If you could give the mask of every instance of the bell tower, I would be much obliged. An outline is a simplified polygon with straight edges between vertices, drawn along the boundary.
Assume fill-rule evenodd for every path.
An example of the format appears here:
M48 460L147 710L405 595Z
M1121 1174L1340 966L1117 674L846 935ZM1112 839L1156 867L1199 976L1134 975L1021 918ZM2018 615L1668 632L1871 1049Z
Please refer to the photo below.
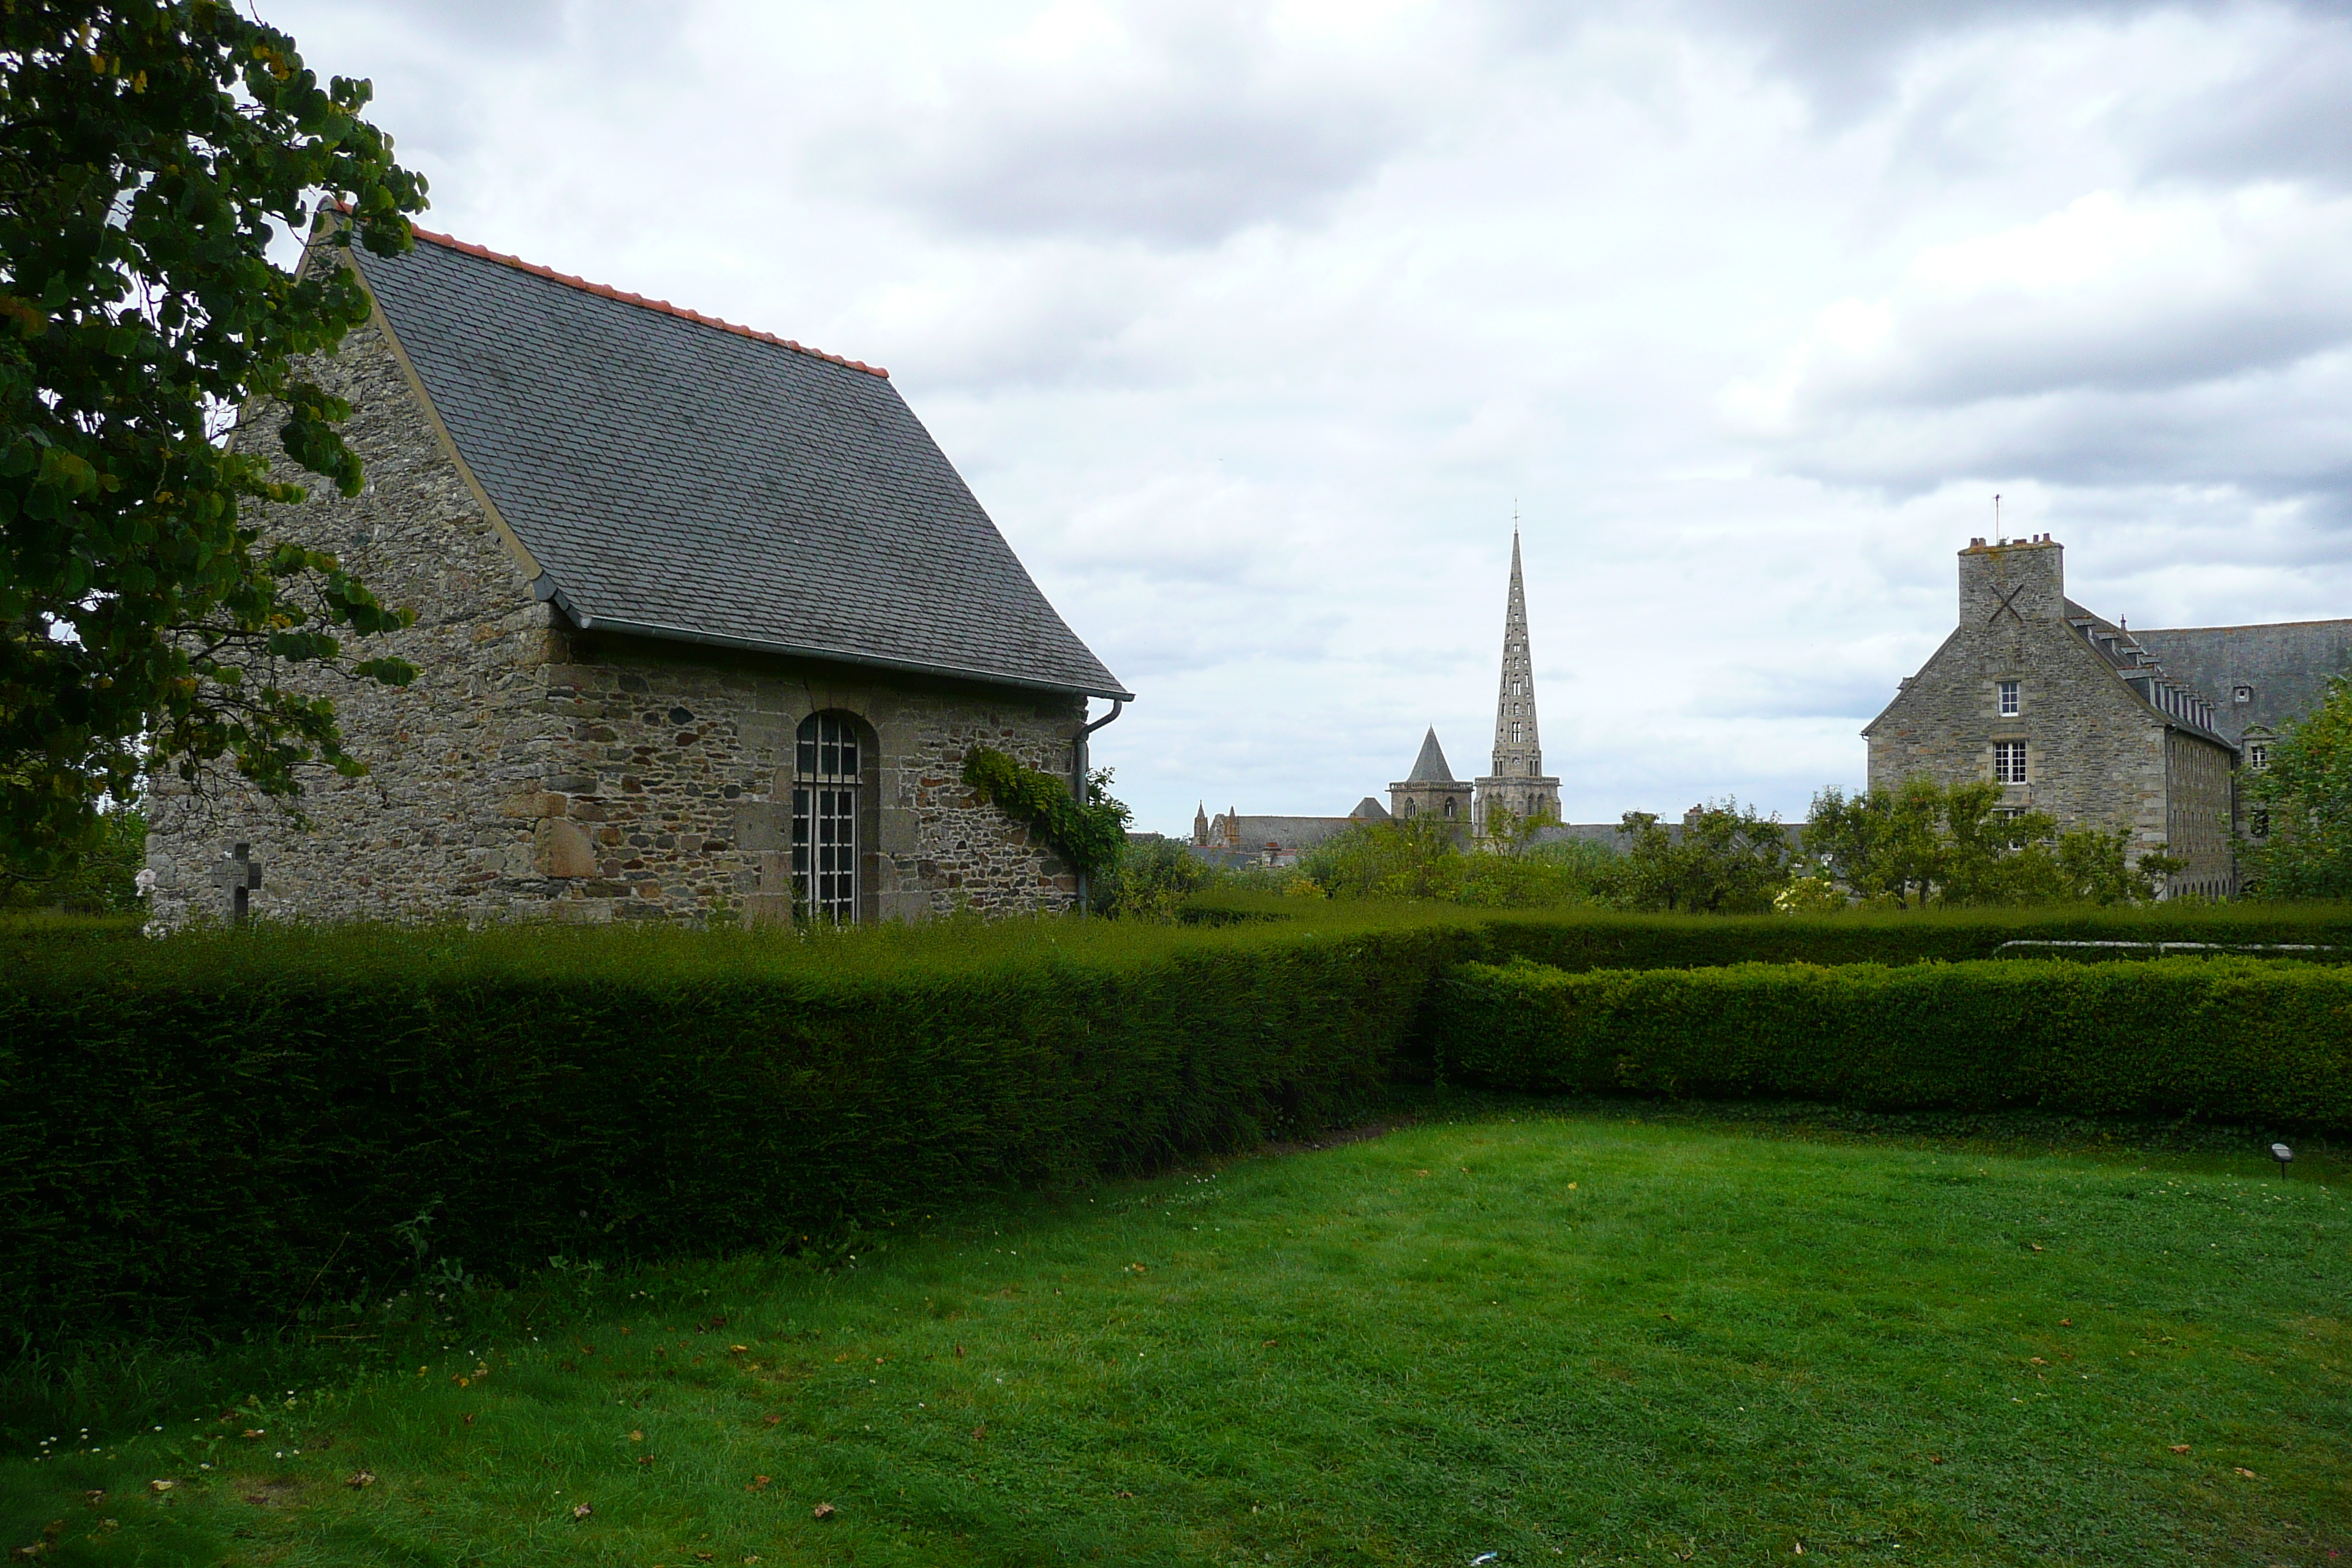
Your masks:
M1491 774L1475 780L1475 834L1486 837L1488 810L1498 805L1522 819L1539 815L1556 823L1560 817L1559 778L1544 774L1532 668L1518 531L1515 521Z

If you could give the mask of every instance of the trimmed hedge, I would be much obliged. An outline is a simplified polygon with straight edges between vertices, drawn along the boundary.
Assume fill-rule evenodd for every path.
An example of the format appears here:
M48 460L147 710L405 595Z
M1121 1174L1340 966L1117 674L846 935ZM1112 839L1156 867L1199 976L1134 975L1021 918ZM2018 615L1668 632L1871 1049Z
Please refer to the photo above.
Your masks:
M1562 973L1456 964L1541 956L1573 967L1703 965L1741 956L1930 959L2014 938L2352 941L2340 912L2263 910L2257 919L2115 914L1752 921L1276 901L1225 911L1273 917L1183 928L1065 921L734 934L532 927L488 931L258 928L129 942L108 931L0 930L0 1348L259 1325L415 1279L418 1264L394 1228L430 1209L433 1259L509 1279L557 1255L616 1261L800 1243L992 1190L1130 1171L1362 1114L1392 1080L1447 1075L1496 1087L1813 1096L1879 1104L2043 1104L2347 1124L2335 971L2257 963L1922 964L1832 982L1804 969ZM2192 976L2151 1002L2131 972ZM1899 1045L1873 1031L1884 1016L1906 1019Z
M1803 1099L1887 1110L2033 1108L2095 1116L2218 1119L2340 1131L2352 1128L2352 971L2223 956L2086 965L2043 960L1902 965L1742 964L1717 968L1573 973L1526 963L1459 965L1435 986L1427 1022L1437 1070L1451 1082L1533 1092L1612 1090L1675 1097Z
M1129 932L1099 924L866 938L568 931L224 933L133 947L72 943L0 978L0 1340L11 1351L101 1334L159 1334L262 1321L413 1279L416 1262L393 1229L433 1204L433 1251L491 1279L545 1264L551 1254L615 1260L787 1243L1015 1184L1084 1180L1359 1114L1374 1100L1449 944L1423 928L1352 938L1306 931Z
M1995 909L1885 912L1856 910L1817 916L1711 916L1630 914L1587 909L1496 910L1433 904L1387 905L1219 891L1192 900L1183 914L1200 922L1247 921L1312 929L1340 929L1412 915L1461 928L1474 955L1495 963L1519 957L1569 970L1675 968L1749 963L1884 963L1990 959L2009 942L2185 942L2231 945L2309 944L2336 950L2296 955L2316 963L2352 963L2352 906L2197 905L2178 902L2142 909ZM2076 948L2064 955L2079 963L2149 958L2146 952Z

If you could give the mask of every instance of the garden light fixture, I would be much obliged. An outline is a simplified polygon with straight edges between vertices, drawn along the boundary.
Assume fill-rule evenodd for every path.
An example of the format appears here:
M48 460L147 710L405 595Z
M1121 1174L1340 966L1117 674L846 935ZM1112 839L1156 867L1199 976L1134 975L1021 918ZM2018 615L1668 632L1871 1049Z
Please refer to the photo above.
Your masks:
M2294 1157L2292 1148L2282 1142L2273 1142L2271 1146L2270 1152L2280 1165L2283 1178L2287 1174L2287 1169Z

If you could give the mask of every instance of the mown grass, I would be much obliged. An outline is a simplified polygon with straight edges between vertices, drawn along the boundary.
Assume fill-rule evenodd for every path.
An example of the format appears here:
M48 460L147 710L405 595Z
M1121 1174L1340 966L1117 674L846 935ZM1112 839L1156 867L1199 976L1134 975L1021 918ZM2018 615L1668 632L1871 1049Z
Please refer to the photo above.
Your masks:
M2249 1155L2001 1152L1855 1134L1827 1142L1689 1122L1521 1110L945 1218L826 1269L762 1258L672 1267L601 1287L583 1306L483 1316L422 1339L352 1342L355 1372L323 1377L315 1349L283 1352L307 1381L251 1382L234 1397L0 1460L0 1545L29 1545L56 1520L47 1563L1402 1563L1797 1561L1932 1563L2320 1564L2352 1550L2352 1245L2335 1164L2304 1162L2287 1181Z

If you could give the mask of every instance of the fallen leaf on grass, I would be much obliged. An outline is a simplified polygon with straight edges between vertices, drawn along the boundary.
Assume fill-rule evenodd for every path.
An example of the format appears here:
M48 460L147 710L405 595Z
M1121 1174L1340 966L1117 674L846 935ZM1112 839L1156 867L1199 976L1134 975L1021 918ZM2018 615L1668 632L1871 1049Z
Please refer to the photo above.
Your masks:
M462 1417L464 1426L472 1426L476 1421L476 1415L472 1413L467 1413Z
M1148 1272L1147 1266L1139 1261L1128 1265L1125 1270L1139 1275L1142 1275Z
M709 1552L698 1552L693 1554L696 1561L700 1562L709 1562L714 1560L715 1554Z
M101 1505L106 1494L102 1489L86 1490L84 1495L87 1505L95 1508Z
M744 1488L746 1491L756 1492L765 1489L771 1483L771 1477L764 1475L758 1475Z
M240 1435L243 1439L256 1439L264 1435L266 1429L244 1429Z
M150 1481L151 1490L159 1494L173 1489L176 1483L173 1479L160 1479Z
M365 1469L361 1469L352 1473L347 1479L345 1484L351 1489L360 1489L375 1484L377 1478L373 1472Z
M642 1466L648 1466L654 1462L654 1456L647 1454L637 1458L635 1462Z
M1126 1500L1132 1500L1134 1495L1131 1491L1120 1490L1114 1493L1116 1499Z
M2255 1472L2244 1467L2235 1467L2235 1473L2247 1479L2258 1479Z
M985 1432L985 1425L984 1421L972 1429L971 1436L975 1441L983 1440Z
M628 1435L628 1440L633 1443L642 1442L645 1438L642 1430L632 1430Z
M775 1414L769 1414L763 1417L764 1424L771 1426L780 1425L782 1418L781 1415Z
M2032 1364L2039 1365L2048 1365L2047 1362L2042 1358L2036 1356L2028 1358Z
M2183 1443L2171 1445L2169 1451L2178 1454L2186 1454L2190 1452L2190 1445Z
M2035 1253L2041 1253L2045 1250L2039 1243L2029 1243L2031 1250Z
M2073 1326L2071 1319L2062 1318L2060 1321L2060 1326L2065 1326L2069 1327Z
M1931 1454L1927 1457L1929 1463L1933 1465L1941 1465L1946 1462L1942 1455Z
M821 1521L833 1518L836 1511L834 1505L825 1501L821 1501L813 1508L813 1518Z
M954 1345L954 1353L958 1359L962 1359L965 1354L964 1347L959 1342Z
M1271 1348L1276 1346L1278 1342L1275 1339L1266 1339L1262 1342L1262 1348Z
M1427 1169L1418 1169L1415 1173L1417 1176L1423 1177L1427 1177L1431 1175L1431 1171Z
M592 1515L593 1510L590 1504L583 1502L575 1506L572 1510L572 1516L575 1521L586 1519Z

